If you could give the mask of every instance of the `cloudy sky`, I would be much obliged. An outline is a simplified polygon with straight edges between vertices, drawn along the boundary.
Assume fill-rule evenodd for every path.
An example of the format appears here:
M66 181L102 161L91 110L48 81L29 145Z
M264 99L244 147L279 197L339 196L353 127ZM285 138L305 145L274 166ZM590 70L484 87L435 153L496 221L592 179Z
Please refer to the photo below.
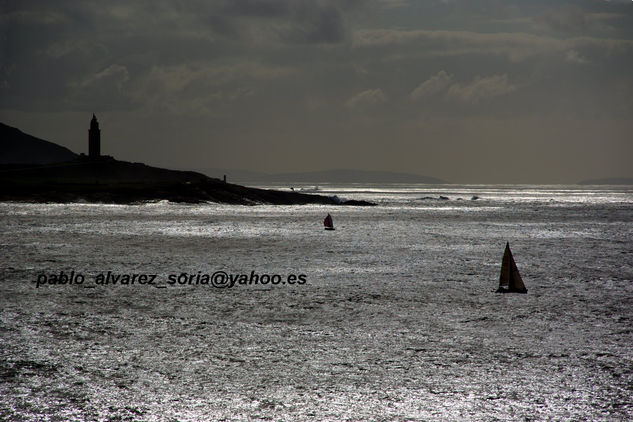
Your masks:
M0 1L0 121L78 152L87 152L87 132L92 111L96 113L102 129L102 152L126 160L176 168L231 168L270 172L312 171L339 168L398 171L438 177L455 183L572 183L582 179L633 175L633 1L485 0L238 0L56 1Z

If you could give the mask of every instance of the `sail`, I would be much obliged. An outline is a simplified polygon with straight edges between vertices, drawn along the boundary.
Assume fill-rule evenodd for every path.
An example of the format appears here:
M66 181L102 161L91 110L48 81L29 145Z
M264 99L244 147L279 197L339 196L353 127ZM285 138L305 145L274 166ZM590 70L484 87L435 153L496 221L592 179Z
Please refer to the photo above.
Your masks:
M507 242L502 262L498 292L507 292L528 293L515 262L508 242Z
M332 218L330 214L328 214L324 220L324 226L327 228L333 228L333 223Z
M500 275L499 286L501 288L508 288L510 283L511 274L511 270L512 266L510 261L513 260L511 252L509 247L509 243L507 243L506 246L502 261L501 271Z

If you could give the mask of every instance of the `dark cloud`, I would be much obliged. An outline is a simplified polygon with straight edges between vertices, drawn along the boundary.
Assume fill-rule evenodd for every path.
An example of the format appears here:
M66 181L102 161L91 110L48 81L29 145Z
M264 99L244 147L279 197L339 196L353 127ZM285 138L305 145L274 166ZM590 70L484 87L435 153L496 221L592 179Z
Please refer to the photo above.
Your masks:
M318 44L323 43L327 44L338 43L344 41L347 33L341 12L335 8L332 7L319 10L306 21L305 24L297 26L282 37L287 41L292 41L301 43Z
M621 155L630 151L627 129L632 130L630 116L633 111L633 14L631 2L482 0L469 2L445 0L414 1L400 0L276 0L108 1L3 1L0 19L0 119L37 134L74 125L70 120L56 126L56 119L76 119L77 112L102 111L104 126L115 123L120 131L110 145L120 157L142 151L150 139L162 147L151 151L157 164L196 162L195 167L246 167L267 171L348 166L427 173L459 182L450 174L465 178L469 170L458 171L451 163L436 159L416 163L415 156L451 154L465 136L476 140L468 154L485 165L490 160L484 152L515 136L511 121L525 133L544 140L530 146L533 157L546 152L546 144L561 143L554 121L576 135L586 150L595 152L590 121L605 131L611 121L610 144ZM326 139L339 149L335 164L311 153ZM292 164L278 162L280 151L293 155ZM554 167L541 178L564 179ZM83 145L84 128L68 141ZM176 148L171 142L181 134L183 144ZM525 134L518 145L529 145ZM143 131L134 129L142 121Z
M338 2L331 1L283 0L240 0L231 2L228 10L237 19L249 18L246 22L242 21L243 25L251 27L249 31L253 31L253 26L258 34L276 35L276 40L285 43L314 44L329 44L341 42L345 40L347 33L343 11Z

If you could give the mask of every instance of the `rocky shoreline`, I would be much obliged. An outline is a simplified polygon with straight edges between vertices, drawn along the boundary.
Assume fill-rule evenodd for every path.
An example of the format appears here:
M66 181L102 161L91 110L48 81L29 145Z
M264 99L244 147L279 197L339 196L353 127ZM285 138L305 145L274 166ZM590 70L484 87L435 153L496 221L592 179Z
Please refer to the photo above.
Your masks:
M224 182L199 173L171 170L152 167L139 163L132 163L107 158L96 161L84 159L52 165L30 166L0 166L0 201L38 202L48 202L65 203L76 202L129 204L161 200L184 203L198 203L211 202L248 205L264 204L283 205L317 204L332 205L358 205L362 206L375 205L369 202L351 200L347 201L328 196L253 188Z

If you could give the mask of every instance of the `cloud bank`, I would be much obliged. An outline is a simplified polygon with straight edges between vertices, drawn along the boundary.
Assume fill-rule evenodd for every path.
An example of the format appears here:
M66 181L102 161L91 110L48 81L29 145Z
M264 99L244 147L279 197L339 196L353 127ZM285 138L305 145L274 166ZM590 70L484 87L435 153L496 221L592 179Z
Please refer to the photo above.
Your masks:
M633 9L631 2L498 1L316 0L252 0L97 2L51 0L46 2L3 2L0 23L0 119L35 134L59 142L81 153L86 132L78 119L95 111L103 117L105 149L122 158L180 167L234 167L265 171L295 171L342 167L405 171L428 174L454 181L492 181L498 173L486 170L496 162L488 151L518 137L508 120L547 143L520 141L536 156L547 154L554 144L582 150L569 168L554 165L535 174L519 173L515 181L567 182L585 178L630 175L630 166L620 159L632 153L629 138L633 108ZM464 162L450 158L465 137L482 142ZM336 158L319 155L324 139L338 146ZM608 138L609 148L599 146Z

